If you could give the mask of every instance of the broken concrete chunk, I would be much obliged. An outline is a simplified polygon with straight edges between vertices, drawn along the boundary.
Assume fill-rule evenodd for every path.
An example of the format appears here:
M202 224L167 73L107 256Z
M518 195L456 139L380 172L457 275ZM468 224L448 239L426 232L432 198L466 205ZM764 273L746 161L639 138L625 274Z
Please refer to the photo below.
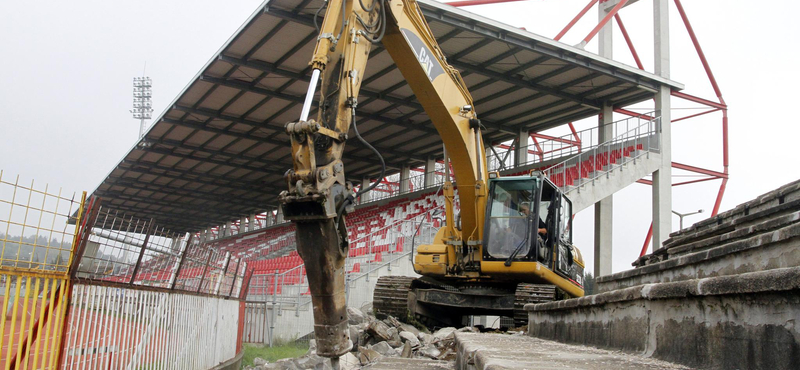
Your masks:
M404 342L409 343L410 343L412 347L418 347L420 346L420 342L418 338L414 335L412 333L405 331L399 333L400 336Z
M366 321L366 317L363 312L356 308L348 306L347 309L348 320L350 325L357 325L362 323Z
M388 342L388 344L395 348L401 347L402 345L402 340L398 332L395 328L390 328L389 333L390 331L391 337L391 338Z
M363 347L358 347L358 353L359 353L358 357L362 365L367 365L376 361L381 357L381 354L375 350Z
M401 357L406 358L411 358L413 354L411 344L407 342L406 342L403 347L401 355Z
M390 316L383 320L388 326L398 328L403 324L393 316Z
M339 358L339 370L355 370L360 368L360 362L352 352L349 352Z
M439 360L450 361L454 361L456 358L457 354L455 350L451 348L447 348L446 350L439 355L437 359Z
M438 340L442 340L453 334L456 330L456 328L452 327L447 327L438 330L433 334L434 338Z
M283 359L279 360L274 363L277 367L275 367L276 369L287 370L303 370L295 364L295 359L288 358L290 359Z
M260 366L268 364L268 360L267 362L265 359L258 357L256 357L253 361L253 365L256 366Z
M431 344L429 344L419 349L418 353L426 357L433 359L437 359L441 355L441 351Z
M295 359L294 363L298 368L303 369L321 369L325 367L326 363L325 358L315 355L317 354L311 354L313 355L308 355Z
M356 347L361 344L360 339L361 341L361 331L360 333L356 326L351 325L350 327L349 325L349 332L350 338L353 343L353 346Z
M390 328L384 323L380 321L371 322L367 328L367 332L380 341L388 341L392 339L389 330Z
M435 339L433 335L425 333L420 333L418 336L422 345L424 346L425 345L432 343L434 340Z
M382 355L385 356L393 357L398 355L397 351L389 345L387 341L382 341L372 346L371 349L376 351Z
M399 327L399 331L404 331L411 332L415 337L419 337L420 333L420 332L417 328L412 325L401 323Z

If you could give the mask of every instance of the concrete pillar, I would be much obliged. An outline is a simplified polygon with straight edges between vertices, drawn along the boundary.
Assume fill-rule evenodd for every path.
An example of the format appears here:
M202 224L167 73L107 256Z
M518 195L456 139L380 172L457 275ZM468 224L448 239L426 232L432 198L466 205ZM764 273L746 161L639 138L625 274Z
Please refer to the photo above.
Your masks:
M594 272L595 276L600 276L612 274L613 213L613 194L595 203L594 236ZM604 105L601 116L599 118L599 142L603 142L613 138L613 107L608 105Z
M596 37L598 38L598 51L600 56L606 58L611 59L613 55L612 51L613 47L613 26L614 20L612 19L600 29ZM608 7L602 4L598 8L598 22L602 21L608 13L618 1L613 1L614 4L608 3Z
M283 216L281 207L278 207L276 212L276 216L275 218L276 224L279 224L284 222L284 218Z
M515 147L514 166L518 167L525 164L528 160L527 159L527 147L529 144L529 131L526 129L521 129L518 134L517 146Z
M369 202L371 199L371 192L367 192L367 193L361 195L360 198L360 202L363 203ZM361 184L361 189L365 189L371 185L371 182L369 178L363 178Z
M256 221L256 215L255 213L251 213L248 218L248 231L252 231L255 230L257 224Z
M659 169L653 173L652 197L653 241L653 249L660 248L663 242L668 238L671 231L672 212L671 155L671 115L670 88L662 85L655 97L656 116L661 118L660 124L661 154L662 163ZM665 78L670 78L669 24L669 0L654 0L655 66L655 74Z
M265 226L272 226L274 223L274 217L273 212L274 211L270 210L266 212L265 217Z
M595 203L594 234L594 271L595 277L612 274L613 213L613 194ZM613 138L613 107L604 103L598 122L598 143L603 143ZM598 50L600 56L611 59L613 46L612 30L613 22L609 21L598 33L599 46ZM602 20L607 15L610 8L599 6L598 20Z
M223 235L225 237L231 236L232 234L232 221L227 221L229 222L226 222Z
M428 157L426 163L425 167L424 182L426 188L434 186L435 182L436 174L435 175L436 161L434 157Z
M405 165L401 167L400 178L400 193L403 194L409 192L409 190L410 167L406 165Z

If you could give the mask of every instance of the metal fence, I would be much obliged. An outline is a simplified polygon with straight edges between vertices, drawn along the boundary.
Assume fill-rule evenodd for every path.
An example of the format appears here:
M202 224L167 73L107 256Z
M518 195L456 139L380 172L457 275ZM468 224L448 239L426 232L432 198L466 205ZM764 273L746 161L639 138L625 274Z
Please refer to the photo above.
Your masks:
M158 226L153 219L146 220L130 216L116 210L100 207L93 214L91 225L88 229L88 238L79 251L80 260L75 276L78 281L84 280L118 284L132 287L139 286L206 294L232 298L238 298L245 274L247 263L241 258L233 258L230 253L211 248L188 235L175 233Z
M76 231L75 225L68 222L74 213L80 210L84 200L79 193L66 194L62 189L53 189L47 184L38 187L33 179L27 184L20 183L19 176L11 179L0 170L0 248L0 266L5 271L37 271L55 274L65 274L71 262L70 258Z
M239 302L221 298L93 285L76 284L73 291L66 333L64 369L100 368L105 369L208 369L236 356L239 331Z
M101 206L98 197L86 201L86 194L68 193L32 182L23 184L17 177L10 180L0 171L0 290L2 296L0 324L0 369L108 368L196 369L209 368L234 357L241 347L244 302L237 299L246 287L247 263L229 253L216 251L185 234L174 233L161 227L153 219L140 219Z
M7 369L55 369L59 363L63 324L66 311L69 286L69 270L77 240L77 226L81 222L85 201L85 193L68 193L45 184L41 186L34 181L22 183L18 176L10 180L0 169L0 269L0 291L3 300L0 308L4 314L0 318L0 367Z
M70 297L70 314L67 320L64 345L64 367L69 369L102 368L202 369L211 367L236 356L243 323L239 314L245 303L238 300L246 283L247 263L240 258L233 258L230 253L213 249L186 234L175 233L161 227L152 219L141 219L113 209L97 206L88 209L85 226L77 233L85 236L78 245L73 279L76 283Z

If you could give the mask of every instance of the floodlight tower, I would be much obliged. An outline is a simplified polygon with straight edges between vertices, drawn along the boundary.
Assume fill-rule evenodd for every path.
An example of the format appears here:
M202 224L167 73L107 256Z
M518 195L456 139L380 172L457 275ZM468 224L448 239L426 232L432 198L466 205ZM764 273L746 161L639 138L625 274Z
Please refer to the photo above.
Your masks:
M151 98L152 96L152 82L150 77L133 77L133 107L130 111L133 115L133 119L140 119L140 124L139 139L143 137L145 130L145 121L151 119L153 110Z

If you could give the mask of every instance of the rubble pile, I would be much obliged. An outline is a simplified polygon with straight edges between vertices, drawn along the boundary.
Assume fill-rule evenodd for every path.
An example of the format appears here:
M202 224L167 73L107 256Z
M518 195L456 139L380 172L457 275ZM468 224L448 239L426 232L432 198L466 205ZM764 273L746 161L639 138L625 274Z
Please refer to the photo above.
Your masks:
M364 312L353 307L348 307L350 337L353 343L353 351L340 357L340 369L357 369L373 364L383 357L394 357L454 361L456 355L455 342L455 332L479 332L478 328L468 327L457 329L453 327L439 329L432 333L401 322L394 317L390 316L383 320L378 319L371 313L371 307L367 307ZM309 351L304 355L298 358L279 360L273 363L267 363L264 359L256 358L252 366L245 366L245 370L274 370L331 369L330 359L317 356L314 341L311 339Z

